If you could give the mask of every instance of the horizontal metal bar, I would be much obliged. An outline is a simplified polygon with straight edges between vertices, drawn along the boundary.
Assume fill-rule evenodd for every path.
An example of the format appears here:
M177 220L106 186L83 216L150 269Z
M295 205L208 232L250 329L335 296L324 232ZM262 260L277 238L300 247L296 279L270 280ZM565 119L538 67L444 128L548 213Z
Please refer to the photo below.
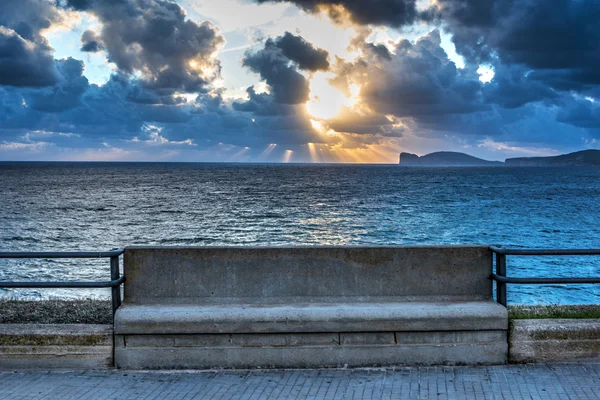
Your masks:
M115 249L110 251L98 252L0 252L0 258L9 259L39 258L104 258L119 256L124 253L124 249Z
M507 277L501 276L491 273L490 278L499 282L505 283L522 284L600 284L600 278L547 278L525 277L525 278Z
M572 255L570 256L579 255L600 255L600 249L519 249L503 248L494 246L490 246L491 251L499 254L512 255L535 256L551 256Z
M123 276L118 279L110 281L100 282L4 282L0 281L0 288L97 288L116 287L121 285L125 280L125 276Z

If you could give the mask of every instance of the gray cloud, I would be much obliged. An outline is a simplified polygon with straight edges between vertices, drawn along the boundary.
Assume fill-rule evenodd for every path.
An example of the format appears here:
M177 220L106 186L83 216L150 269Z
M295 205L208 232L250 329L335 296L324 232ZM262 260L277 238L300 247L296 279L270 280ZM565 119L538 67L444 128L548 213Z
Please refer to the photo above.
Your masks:
M88 88L88 80L83 74L84 65L82 61L71 58L56 61L61 78L57 85L42 90L32 91L27 97L31 108L41 111L52 112L57 112L71 109L80 105L81 97Z
M416 6L416 0L332 0L328 1L324 0L255 0L259 3L274 2L287 2L292 3L309 12L317 12L321 10L326 10L331 18L338 21L344 20L347 14L352 21L358 24L381 24L396 27L413 24L418 18L418 12Z
M84 62L73 59L53 60L53 50L40 32L61 21L61 12L48 0L5 0L0 17L0 51L9 56L0 59L0 134L3 140L31 140L37 136L48 142L75 147L102 147L105 141L126 146L192 146L211 148L221 142L239 148L251 147L248 154L260 155L269 143L277 143L278 160L286 147L297 149L307 143L335 143L340 146L356 147L392 136L404 140L416 136L439 139L457 138L464 144L474 146L485 138L518 145L567 147L600 136L600 107L587 97L600 98L600 81L598 75L600 3L588 0L545 2L538 0L514 1L438 0L435 7L417 16L413 1L294 1L310 13L325 8L336 21L349 18L355 23L406 26L423 17L451 33L458 52L466 58L466 68L457 68L442 48L437 30L413 42L401 40L394 44L368 43L361 34L352 45L363 53L355 61L330 60L327 52L290 33L266 41L263 48L247 54L242 63L268 85L268 92L258 94L253 87L248 88L246 100L233 101L212 85L220 70L214 53L223 41L218 29L207 23L191 22L176 2L159 0L58 0L61 7L91 13L99 19L104 29L97 33L87 30L81 37L82 51L104 51L117 70L104 85L90 84L84 74ZM326 135L314 129L304 103L309 99L309 79L313 72L330 70L337 76L330 82L349 96L351 83L362 87L356 107L344 107L339 115L322 123L325 130L330 128L345 135ZM481 83L475 70L480 62L492 63L496 75L490 83ZM178 93L196 93L195 101ZM161 137L149 136L148 126Z
M0 18L0 85L40 87L52 85L57 82L59 75L52 56L53 50L45 37L40 34L41 30L50 27L52 23L60 21L60 15L50 2L42 0L4 0L1 7Z
M351 79L362 85L360 94L363 101L373 110L382 114L392 114L398 117L406 117L419 118L430 115L470 113L485 108L481 92L482 85L476 74L457 69L454 63L450 61L442 48L439 32L435 30L413 43L403 39L394 47L394 54L381 58L381 49L375 50L373 46L363 46L364 56L344 71ZM364 77L376 77L363 82Z
M468 63L489 62L493 64L499 61L507 65L522 65L531 70L531 78L540 81L557 90L580 90L587 85L600 85L600 73L596 67L600 62L600 3L594 0L558 0L554 1L536 0L517 1L511 0L439 0L431 14L451 33L458 52L467 58Z
M94 31L86 30L81 37L82 46L80 50L83 52L90 52L95 53L101 51L105 49L101 39Z
M280 48L284 56L297 63L299 68L310 71L325 70L329 69L328 52L322 49L317 48L313 45L304 40L301 36L295 36L288 32L286 32L283 36L278 38L275 42L276 46Z
M186 18L185 12L177 3L160 0L118 0L113 1L67 0L67 6L73 9L92 13L101 20L103 28L95 42L105 47L109 61L116 64L121 73L134 74L141 73L141 84L156 91L159 95L168 96L176 91L197 92L208 90L210 83L220 75L220 66L217 60L213 57L219 46L225 42L218 30L209 22L197 23ZM94 46L90 41L85 41L84 48L88 43L93 50Z
M528 69L520 65L507 65L496 63L494 71L495 75L491 82L483 86L483 91L486 101L491 104L496 104L508 108L518 108L528 103L542 101L551 101L558 96L558 93L544 81L536 78L534 74Z
M242 62L243 66L258 74L268 84L275 103L292 104L306 103L309 96L309 82L298 70L302 69L312 71L328 69L329 64L327 59L328 54L325 50L319 49L307 42L301 37L286 32L284 36L274 39L267 39L262 50L247 53ZM261 103L260 99L255 96L249 100L255 105L247 105L254 107ZM237 105L239 110L245 106Z
M276 103L293 104L303 103L308 100L309 92L309 85L306 79L293 65L289 65L289 60L281 54L280 50L270 43L267 43L264 49L260 51L246 56L243 61L243 65L259 75L269 86L272 95Z
M600 106L599 104L588 99L576 96L565 96L562 100L561 105L557 113L557 121L565 123L590 130L596 137L600 138Z

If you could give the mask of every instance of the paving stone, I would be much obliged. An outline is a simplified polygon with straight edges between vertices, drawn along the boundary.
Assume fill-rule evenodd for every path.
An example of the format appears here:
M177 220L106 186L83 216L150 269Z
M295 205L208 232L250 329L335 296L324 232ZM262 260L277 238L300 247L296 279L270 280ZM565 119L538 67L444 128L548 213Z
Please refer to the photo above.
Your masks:
M238 399L242 400L267 399L465 399L600 399L600 363L573 363L569 364L539 364L478 367L410 367L379 369L256 370L182 371L130 371L122 370L50 371L26 371L0 372L0 399L127 399L138 400L163 399L167 400L186 399Z

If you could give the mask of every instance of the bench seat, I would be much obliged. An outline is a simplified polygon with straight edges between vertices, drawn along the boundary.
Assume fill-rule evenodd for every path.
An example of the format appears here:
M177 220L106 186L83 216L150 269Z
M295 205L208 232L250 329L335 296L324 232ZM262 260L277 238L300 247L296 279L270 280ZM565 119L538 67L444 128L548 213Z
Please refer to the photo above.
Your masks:
M270 248L220 247L129 247L125 250L124 265L125 276L124 301L115 314L115 365L119 368L142 369L272 368L361 367L409 365L503 364L507 357L507 309L492 301L492 257L488 246L384 247L276 247Z
M453 301L449 302L387 302L383 303L371 302L337 304L327 303L249 304L187 304L183 305L169 304L125 304L118 309L115 318L115 333L124 335L133 334L209 334L254 333L327 332L427 331L480 330L507 330L507 312L506 308L492 301Z

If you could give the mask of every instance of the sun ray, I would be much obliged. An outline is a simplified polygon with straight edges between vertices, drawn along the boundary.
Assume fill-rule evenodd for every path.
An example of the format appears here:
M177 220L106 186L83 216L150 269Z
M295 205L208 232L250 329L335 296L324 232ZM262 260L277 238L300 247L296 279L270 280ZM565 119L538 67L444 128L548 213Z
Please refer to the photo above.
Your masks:
M259 156L263 158L266 157L274 150L277 145L278 144L272 143L266 147L266 148Z
M311 162L320 162L319 152L318 152L315 144L313 143L308 143L307 146L310 154Z
M290 149L286 150L285 151L282 158L282 162L284 163L288 163L290 160L292 156L293 152L293 150L288 150Z

